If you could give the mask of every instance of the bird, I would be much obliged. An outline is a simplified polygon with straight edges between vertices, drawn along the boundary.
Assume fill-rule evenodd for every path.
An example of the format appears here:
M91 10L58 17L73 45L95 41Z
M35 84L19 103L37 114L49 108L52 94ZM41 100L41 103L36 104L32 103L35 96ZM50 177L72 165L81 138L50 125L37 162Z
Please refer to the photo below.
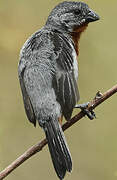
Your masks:
M79 42L82 32L84 32L88 26L89 23L99 20L98 14L93 11L87 4L83 2L69 1L64 1L55 6L50 13L44 26L32 35L28 39L24 44L20 52L20 59L18 67L18 73L23 99L26 114L29 121L35 126L38 121L39 126L43 129L47 139L48 143L49 150L55 171L59 179L62 180L65 176L66 172L72 172L72 159L64 134L62 128L62 122L63 116L68 122L72 115L73 110L75 106L79 100L79 92L77 84L78 76L78 63L77 61L79 53Z

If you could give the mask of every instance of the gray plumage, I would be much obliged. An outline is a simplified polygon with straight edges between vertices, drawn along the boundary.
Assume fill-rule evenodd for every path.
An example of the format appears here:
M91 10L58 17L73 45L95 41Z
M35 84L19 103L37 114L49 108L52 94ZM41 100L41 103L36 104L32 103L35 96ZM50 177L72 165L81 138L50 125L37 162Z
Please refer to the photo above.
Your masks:
M63 35L58 32L54 32L47 30L44 28L40 31L35 33L28 41L23 48L21 52L21 57L19 67L19 77L21 82L22 80L21 87L25 90L25 94L28 93L29 98L31 102L29 103L33 104L33 108L35 112L36 117L40 116L40 121L45 112L46 106L50 108L45 116L51 112L52 114L57 112L52 112L53 107L61 112L62 111L64 116L67 120L71 118L72 111L75 105L78 100L78 93L77 82L74 75L74 71L73 62L74 60L72 54L73 40ZM62 108L60 109L60 104ZM60 113L59 115L58 117L60 117Z
M90 11L89 7L85 3L77 2L63 2L54 8L50 14L44 27L40 30L35 33L27 40L22 49L20 55L20 60L18 68L18 72L24 103L26 113L29 120L32 123L36 126L36 120L39 124L44 130L48 141L48 144L54 167L59 178L62 179L64 178L66 171L72 171L72 162L70 153L61 127L59 124L58 120L63 114L67 121L71 118L72 112L75 105L79 99L79 94L77 85L78 71L77 65L76 54L73 41L70 32L72 32L74 27L82 25L86 20L86 16Z
M72 50L73 45L72 38L71 40L66 36L61 35L59 32L54 32L47 30L44 27L42 30L34 34L28 41L23 48L21 52L21 57L19 67L19 76L24 102L26 113L30 122L36 125L36 121L37 119L41 127L43 127L48 141L49 147L51 154L55 153L54 158L56 158L56 162L55 164L52 156L53 163L58 176L61 179L65 176L66 170L71 171L72 167L71 157L63 135L61 127L58 124L58 118L63 114L66 119L69 120L71 116L73 109L75 105L78 100L78 95L77 82L74 75L73 60L72 54L73 48ZM62 144L64 144L63 150L66 149L66 150L60 153L61 148L56 151L54 146L55 146L52 140L49 141L49 137L50 138L57 142L61 146L60 134L63 139ZM52 133L52 128L50 128L49 124L53 125L52 127L56 129ZM68 158L68 163L63 161ZM57 161L58 152L60 156ZM68 164L71 167L67 168ZM59 138L57 141L57 136ZM59 165L59 168L56 166ZM72 42L72 46L70 45ZM58 163L60 160L60 164Z

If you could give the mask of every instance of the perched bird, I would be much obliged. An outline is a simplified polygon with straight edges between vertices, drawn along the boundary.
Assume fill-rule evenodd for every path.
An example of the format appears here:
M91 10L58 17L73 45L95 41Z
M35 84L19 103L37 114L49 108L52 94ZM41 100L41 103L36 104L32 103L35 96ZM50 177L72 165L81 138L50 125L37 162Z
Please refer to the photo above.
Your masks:
M79 94L77 84L78 74L77 57L79 53L78 43L80 38L81 33L86 29L89 23L94 21L99 20L99 16L93 11L83 2L66 1L57 5L51 12L48 18L44 27L32 35L25 43L21 50L20 56L20 60L18 70L19 77L23 98L26 113L29 120L32 123L36 126L36 120L44 131L48 142L48 145L54 167L56 172L58 176L61 180L65 177L66 171L71 172L72 168L72 161L70 152L67 145L66 140L61 127L63 115L67 121L71 119L72 112L75 106L79 99Z

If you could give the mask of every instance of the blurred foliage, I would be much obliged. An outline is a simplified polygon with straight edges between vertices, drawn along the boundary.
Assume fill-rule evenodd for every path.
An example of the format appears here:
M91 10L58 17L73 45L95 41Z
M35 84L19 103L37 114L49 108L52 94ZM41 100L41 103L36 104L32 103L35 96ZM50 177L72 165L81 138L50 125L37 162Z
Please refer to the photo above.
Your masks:
M32 145L36 143L44 137L42 130L38 127L34 128L27 120L24 110L18 78L17 71L17 66L19 58L19 52L21 47L27 38L35 31L43 26L49 13L54 6L61 1L57 0L50 0L46 1L38 0L30 1L32 0L9 0L11 1L4 0L0 0L0 170L1 170L14 160ZM90 121L86 118L75 125L66 132L65 132L73 159L73 171L71 175L67 175L65 179L72 180L80 179L81 180L113 180L117 179L117 139L116 141L117 133L117 113L116 109L117 105L117 95L115 95L96 109L97 119L93 121ZM101 19L100 21L90 24L87 30L83 35L80 42L79 71L80 72L79 79L79 86L81 99L80 103L88 101L92 98L98 90L105 91L117 82L117 23L116 19L117 15L117 0L83 0L100 15ZM8 180L27 180L50 179L52 180L57 179L50 158L47 147L45 147L41 153L37 154L29 160L27 161L7 177ZM76 109L73 114L77 113Z

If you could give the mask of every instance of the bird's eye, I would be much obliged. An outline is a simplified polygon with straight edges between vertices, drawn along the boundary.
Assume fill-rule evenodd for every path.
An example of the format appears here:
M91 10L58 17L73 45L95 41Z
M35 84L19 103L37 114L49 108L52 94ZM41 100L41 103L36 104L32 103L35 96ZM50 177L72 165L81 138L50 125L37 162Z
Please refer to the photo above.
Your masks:
M74 11L74 14L77 15L81 14L81 10L78 10Z

